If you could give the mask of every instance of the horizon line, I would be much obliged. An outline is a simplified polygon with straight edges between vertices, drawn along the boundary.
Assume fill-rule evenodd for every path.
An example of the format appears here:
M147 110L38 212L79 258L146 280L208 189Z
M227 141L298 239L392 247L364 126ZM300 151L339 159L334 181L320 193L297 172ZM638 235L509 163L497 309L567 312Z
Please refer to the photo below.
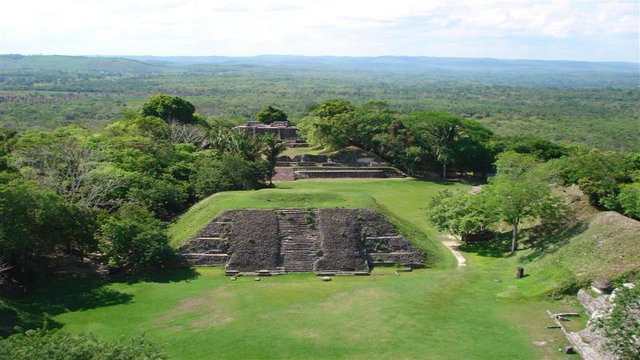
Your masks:
M443 59L463 59L486 60L509 61L527 61L550 62L568 62L591 63L628 64L640 65L640 61L598 60L551 59L515 58L484 57L446 56L420 55L368 55L364 56L348 55L309 55L287 54L269 54L247 55L161 55L139 54L80 54L44 53L5 53L0 56L8 56L12 55L25 56L57 56L80 57L95 57L116 58L139 57L155 57L160 58L164 57L183 58L209 58L213 57L226 58L246 58L269 57L288 57L311 58L350 58L354 59L363 58L367 58L371 59L378 58L420 58Z

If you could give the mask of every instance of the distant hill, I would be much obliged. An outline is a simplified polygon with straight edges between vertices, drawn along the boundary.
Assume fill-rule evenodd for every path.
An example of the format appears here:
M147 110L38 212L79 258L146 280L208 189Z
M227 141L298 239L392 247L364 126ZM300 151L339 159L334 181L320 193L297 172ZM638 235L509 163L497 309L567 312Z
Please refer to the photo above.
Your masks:
M196 70L215 70L221 65L247 65L296 70L316 70L385 72L398 74L407 73L432 74L455 80L465 80L505 85L522 86L583 87L613 87L640 88L640 64L615 62L552 61L534 60L510 60L486 58L463 58L396 56L362 57L269 55L248 57L199 56L174 56L170 57L142 56L122 56L126 58L175 66L183 66Z
M164 68L158 64L153 64L133 59L110 57L67 56L63 55L33 55L27 56L10 54L8 55L0 55L0 63L3 70L43 70L73 72L87 72L110 73L122 74L123 73L133 73L138 74L160 72Z
M445 79L514 86L521 86L573 88L593 87L640 88L640 64L615 62L550 61L534 60L509 60L485 58L454 58L399 56L361 57L269 55L246 57L204 56L120 56L108 57L86 56L42 55L10 55L0 55L2 70L43 70L146 74L151 73L179 71L185 73L219 72L221 68L228 70L239 67L253 67L257 69L289 71L351 72L430 75L437 79Z

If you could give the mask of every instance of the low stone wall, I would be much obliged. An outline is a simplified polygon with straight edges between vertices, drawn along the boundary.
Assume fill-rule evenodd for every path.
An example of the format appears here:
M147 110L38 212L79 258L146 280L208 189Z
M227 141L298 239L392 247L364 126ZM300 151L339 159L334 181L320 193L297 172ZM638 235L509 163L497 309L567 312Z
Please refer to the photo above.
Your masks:
M352 170L330 169L319 169L317 170L295 170L295 174L297 179L326 178L386 178L384 171L380 170Z
M193 253L183 253L181 256L183 260L185 265L194 266L223 266L227 263L229 256L226 254L215 254Z
M594 297L590 295L584 290L580 289L578 292L577 297L578 299L585 309L590 317L597 311L604 311L611 307L611 304L609 300L609 296L605 295Z
M395 264L409 267L414 268L419 267L423 267L424 257L421 253L411 252L375 252L367 254L367 260L372 263L378 263Z
M325 155L300 154L291 159L292 162L301 163L317 164L321 163L325 163L328 161L328 157Z
M608 311L612 305L609 300L609 295L603 295L596 297L590 295L581 288L576 296L587 312L590 318L585 329L575 332L568 332L561 326L562 330L575 349L581 356L584 360L616 360L620 358L606 350L605 342L606 337L603 333L602 329L597 328L593 323L593 318L598 316L603 313Z

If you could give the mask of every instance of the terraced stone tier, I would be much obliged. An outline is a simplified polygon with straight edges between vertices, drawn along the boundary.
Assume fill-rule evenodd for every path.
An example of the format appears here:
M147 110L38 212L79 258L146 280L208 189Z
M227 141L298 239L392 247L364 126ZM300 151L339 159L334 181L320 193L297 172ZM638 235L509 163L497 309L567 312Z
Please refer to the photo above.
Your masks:
M183 265L226 265L228 274L257 274L261 271L277 274L289 272L311 272L358 275L367 273L372 266L398 264L414 268L422 266L425 256L377 212L371 209L327 209L313 210L296 208L275 210L234 210L226 212L199 231L193 238L180 248Z
M318 212L318 220L323 256L316 263L314 268L318 271L329 271L333 270L346 271L369 271L369 266L366 260L364 248L360 234L361 228L356 215L356 211L349 209L320 209Z

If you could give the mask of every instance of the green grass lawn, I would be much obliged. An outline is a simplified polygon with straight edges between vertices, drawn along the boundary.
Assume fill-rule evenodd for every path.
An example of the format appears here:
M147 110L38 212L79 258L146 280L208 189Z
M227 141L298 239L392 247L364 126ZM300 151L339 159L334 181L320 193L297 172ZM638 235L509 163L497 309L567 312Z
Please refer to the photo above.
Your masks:
M453 257L439 243L439 234L428 225L425 213L429 198L443 187L464 187L460 184L442 184L412 180L364 180L360 181L300 181L278 184L277 188L250 192L222 193L206 200L184 215L171 229L173 244L179 244L210 219L225 209L244 207L254 208L303 207L378 207L408 237L427 252L431 268L396 275L392 268L379 268L366 277L338 276L325 283L312 274L295 274L263 278L259 283L246 276L233 281L224 276L221 268L186 269L158 275L82 286L72 280L63 280L37 292L20 305L24 308L48 313L52 323L72 332L90 331L109 339L143 333L163 347L172 359L517 359L566 358L556 350L567 344L559 330L545 329L551 323L544 311L576 311L572 304L523 295L540 287L534 273L525 281L513 279L518 258L482 256L476 253L465 253L469 266L457 270ZM580 326L581 322L573 322L569 326Z

